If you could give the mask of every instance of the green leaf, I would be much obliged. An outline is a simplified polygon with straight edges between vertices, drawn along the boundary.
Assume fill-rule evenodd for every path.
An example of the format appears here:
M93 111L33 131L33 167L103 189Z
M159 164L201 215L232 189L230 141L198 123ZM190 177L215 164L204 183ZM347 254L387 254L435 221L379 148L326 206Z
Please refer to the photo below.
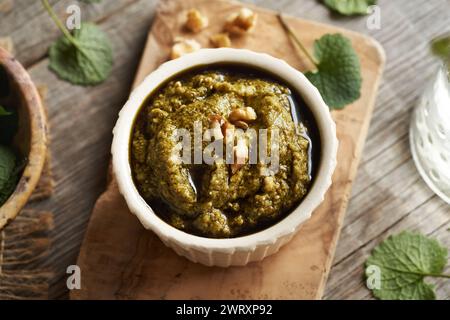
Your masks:
M17 185L18 181L18 177L19 176L15 175L11 177L11 178L6 184L4 188L5 189L0 190L0 206L2 206L9 198L14 191Z
M49 53L50 59L50 63L49 67L61 78L74 84L83 85L94 85L103 82L108 76L112 68L113 61L111 45L105 33L100 30L97 26L87 23L83 23L80 30L75 30L71 39L65 36L60 37L51 47Z
M16 157L10 148L0 145L0 205L2 205L9 197L14 190L17 183L18 177L16 170Z
M11 150L10 148L0 145L0 190L2 190L13 173L14 171L16 158L14 154Z
M7 111L4 107L0 105L0 116L8 116L12 114L11 112Z
M317 72L307 72L305 75L317 88L321 94L326 104L332 109L341 109L347 105L359 99L362 80L359 59L354 50L349 39L340 34L328 34L315 41L314 48L314 55L318 62L317 68Z
M337 12L344 15L363 15L368 14L368 8L372 5L374 5L378 2L375 0L323 0L328 7Z
M366 262L366 277L372 276L367 269L371 266L377 266L381 273L380 284L380 288L372 290L374 296L380 299L399 300L414 300L435 299L435 293L432 285L424 282L424 276L437 276L448 277L442 274L447 261L448 250L440 245L436 240L428 238L423 235L407 232L403 232L399 234L390 237L376 247Z
M90 4L94 3L98 3L102 1L103 0L79 0L79 1Z

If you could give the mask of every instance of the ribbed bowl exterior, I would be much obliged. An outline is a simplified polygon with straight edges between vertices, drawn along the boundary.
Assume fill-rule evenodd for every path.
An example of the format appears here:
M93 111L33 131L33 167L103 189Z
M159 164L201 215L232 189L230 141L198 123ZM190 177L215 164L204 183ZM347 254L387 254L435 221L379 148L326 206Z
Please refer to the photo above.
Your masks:
M232 266L244 266L251 262L260 261L269 256L278 252L280 248L291 240L295 233L292 233L279 238L272 244L268 245L261 245L254 248L249 248L246 250L241 250L228 253L224 252L219 252L211 250L207 251L202 251L197 249L184 247L169 241L162 241L165 245L173 249L177 254L186 258L194 262L209 266L227 267Z

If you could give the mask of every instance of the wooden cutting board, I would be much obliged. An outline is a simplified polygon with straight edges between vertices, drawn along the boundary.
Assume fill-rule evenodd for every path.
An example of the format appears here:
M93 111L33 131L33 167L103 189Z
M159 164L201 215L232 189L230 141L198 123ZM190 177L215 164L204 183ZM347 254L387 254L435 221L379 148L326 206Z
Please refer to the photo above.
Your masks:
M331 26L289 17L287 21L310 50L314 41L327 33L341 32L351 39L361 61L363 78L362 94L359 100L342 111L333 111L339 141L338 164L333 179L333 184L322 204L291 241L276 254L258 263L252 263L247 266L226 268L208 267L193 263L177 255L163 244L152 232L144 229L135 216L130 213L112 177L106 191L99 199L93 211L78 260L81 271L82 290L72 291L71 297L77 299L285 299L320 299L323 293L326 280L331 264L350 193L368 128L385 59L382 48L373 40L363 35ZM208 40L209 36L220 31L227 16L241 7L241 3L218 0L172 0L162 2L157 12L136 77L135 84L141 82L144 77L167 59L174 38L179 35L196 39L205 47L209 46ZM251 35L233 39L233 47L265 52L285 60L294 67L303 70L310 67L303 56L298 53L278 21L275 12L247 5L258 13L258 24ZM195 7L209 16L211 26L199 34L193 35L186 32L183 27L186 10Z

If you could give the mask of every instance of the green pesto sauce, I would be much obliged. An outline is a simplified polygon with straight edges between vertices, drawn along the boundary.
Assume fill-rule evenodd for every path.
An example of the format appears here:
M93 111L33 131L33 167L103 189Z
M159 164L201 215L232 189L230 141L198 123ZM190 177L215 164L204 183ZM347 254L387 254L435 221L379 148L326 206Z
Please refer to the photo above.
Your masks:
M172 226L189 233L205 237L220 238L237 237L261 230L274 224L284 217L303 199L311 185L320 148L318 132L310 112L301 99L279 80L261 71L242 65L215 65L189 70L172 78L152 93L141 108L132 131L130 160L134 181L141 195L159 216ZM268 165L247 163L233 173L227 163L205 164L192 164L174 163L171 159L177 141L173 134L175 128L186 128L193 136L193 124L195 120L202 122L203 131L210 127L210 117L219 115L226 120L233 108L252 107L257 115L257 119L248 123L250 128L258 129L279 130L279 171L269 178L261 174Z

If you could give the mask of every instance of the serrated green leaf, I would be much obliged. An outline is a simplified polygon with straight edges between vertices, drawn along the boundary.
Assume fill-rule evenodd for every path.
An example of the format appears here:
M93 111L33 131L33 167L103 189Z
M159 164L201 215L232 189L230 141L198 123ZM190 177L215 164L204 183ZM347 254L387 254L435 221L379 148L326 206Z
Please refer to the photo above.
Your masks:
M317 72L307 72L305 75L317 88L321 94L326 104L332 109L340 109L360 98L361 82L362 84L360 65L359 59L354 50L349 39L340 34L328 34L315 41L314 48L314 55L318 62Z
M325 4L331 9L344 15L363 15L368 14L368 8L371 6L376 4L378 2L375 0L324 0Z
M366 277L372 276L370 275L367 268L374 266L378 267L380 271L380 288L372 289L374 296L380 299L397 300L415 300L436 299L433 286L424 282L424 276L441 276L447 261L448 250L440 245L436 240L425 237L424 235L406 232L402 233L390 237L376 247L366 262Z
M84 23L79 30L73 31L73 41L64 36L60 37L51 47L49 53L50 59L50 63L49 67L61 78L74 84L83 85L94 85L103 82L108 76L112 68L113 61L111 45L105 33L100 30L97 26L88 23Z
M17 173L15 172L16 164L16 157L12 150L7 147L0 145L0 206L6 201L14 190L15 186L17 182Z

